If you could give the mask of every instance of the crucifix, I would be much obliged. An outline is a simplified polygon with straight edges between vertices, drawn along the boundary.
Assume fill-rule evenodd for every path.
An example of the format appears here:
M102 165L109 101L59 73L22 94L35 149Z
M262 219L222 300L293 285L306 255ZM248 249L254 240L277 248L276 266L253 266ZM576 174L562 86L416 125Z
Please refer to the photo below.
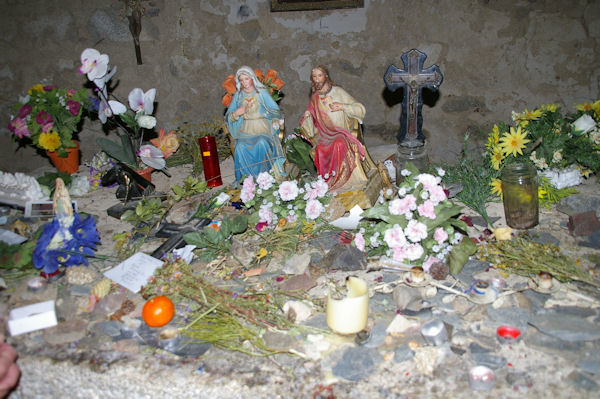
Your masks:
M422 68L427 55L416 49L412 49L401 56L405 69L402 70L393 65L389 66L384 76L384 82L390 91L394 91L401 87L404 89L403 107L400 121L401 125L400 130L397 137L401 146L406 147L417 147L424 146L425 141L425 137L422 132L422 107L423 103L422 98L422 89L427 87L436 91L443 81L443 76L438 66L434 65L426 69Z

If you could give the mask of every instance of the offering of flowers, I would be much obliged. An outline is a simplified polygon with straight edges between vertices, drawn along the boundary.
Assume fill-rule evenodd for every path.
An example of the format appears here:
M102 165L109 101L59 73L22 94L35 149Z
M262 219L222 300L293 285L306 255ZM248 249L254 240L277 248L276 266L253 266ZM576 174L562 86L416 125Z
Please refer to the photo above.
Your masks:
M20 104L15 107L16 115L12 115L8 127L13 134L14 139L24 144L31 144L41 149L51 152L56 151L58 156L67 157L66 149L76 147L73 141L74 135L78 130L82 115L89 104L88 96L84 88L78 91L59 88L55 85L48 85L36 84L29 89L27 95L20 99Z
M265 75L260 69L255 69L254 71L259 81L265 85L269 91L274 101L278 102L282 97L280 90L286 84L276 75L278 75L276 71L268 68ZM231 73L225 80L222 85L226 92L222 99L222 103L225 107L229 106L236 91L236 84L235 75Z
M381 256L400 263L421 266L428 273L432 265L445 261L456 245L462 241L470 241L469 239L463 240L463 236L457 229L466 231L467 227L464 222L455 218L461 212L461 207L448 200L443 188L440 184L445 171L439 167L436 174L420 173L415 166L409 163L400 173L404 180L399 186L398 197L380 204L362 212L358 232L354 238L353 243L359 250L368 252L368 256Z
M165 135L162 129L157 140L150 144L144 144L144 129L152 130L156 124L156 120L153 115L156 90L153 88L145 92L140 88L134 88L128 95L129 110L125 105L109 96L109 83L116 71L116 67L111 69L109 65L109 56L89 47L82 52L81 59L80 73L86 74L88 79L94 83L97 88L97 107L98 117L103 124L112 123L121 128L120 138L121 144L101 137L97 141L98 145L111 157L136 169L140 167L140 161L145 164L155 169L164 169L166 165L165 158L177 150L178 144L174 131Z
M591 104L587 103L576 106L576 113L563 116L556 105L544 105L539 108L512 114L513 126L501 122L495 125L488 136L486 157L490 168L497 172L491 183L493 193L501 195L501 183L499 179L501 170L507 165L516 162L530 162L540 171L544 172L550 170L562 170L572 165L576 165L584 176L600 171L600 132L598 126L600 119L600 100ZM542 200L556 198L555 190L546 183L542 185L539 195Z
M262 172L255 178L251 175L246 177L243 181L240 198L244 204L251 212L248 223L253 226L259 231L273 229L277 226L296 223L300 225L304 222L322 222L325 209L331 197L328 193L328 185L320 176L317 180L304 182L295 180L288 180L278 183L270 173Z

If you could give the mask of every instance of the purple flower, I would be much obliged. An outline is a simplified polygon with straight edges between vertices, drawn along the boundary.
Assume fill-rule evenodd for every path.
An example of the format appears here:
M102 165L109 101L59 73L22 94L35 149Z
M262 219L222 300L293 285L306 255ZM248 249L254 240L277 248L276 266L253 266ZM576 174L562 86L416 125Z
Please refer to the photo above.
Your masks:
M17 117L22 119L29 115L31 113L32 109L32 107L28 104L24 104L24 105L20 107Z
M43 90L46 91L52 91L52 90L57 88L58 87L55 83L54 85L44 86L43 85Z
M42 126L52 122L52 116L48 113L45 111L40 111L36 116L36 121L39 125L43 125Z
M81 108L81 104L78 102L71 99L69 99L66 105L68 109L72 115L77 116L79 113Z

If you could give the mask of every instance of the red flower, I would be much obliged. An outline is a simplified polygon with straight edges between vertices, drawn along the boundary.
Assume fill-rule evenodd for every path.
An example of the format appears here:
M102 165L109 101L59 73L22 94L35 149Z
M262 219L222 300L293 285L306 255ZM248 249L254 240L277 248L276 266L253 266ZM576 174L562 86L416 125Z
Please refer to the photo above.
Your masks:
M79 113L81 108L81 104L79 102L69 99L67 102L67 107L71 114L75 116L77 116Z
M53 121L52 116L45 111L40 111L36 116L36 121L38 124L43 126L44 125L48 124Z
M32 110L32 106L31 106L28 104L23 104L25 105L21 106L18 112L18 118L24 119L24 118L30 114Z

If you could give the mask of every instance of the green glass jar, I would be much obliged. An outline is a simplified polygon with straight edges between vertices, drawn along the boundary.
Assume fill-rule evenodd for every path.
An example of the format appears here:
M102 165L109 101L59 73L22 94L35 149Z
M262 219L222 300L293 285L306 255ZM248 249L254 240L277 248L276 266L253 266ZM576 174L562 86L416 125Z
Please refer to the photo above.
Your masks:
M516 229L526 229L531 228L537 225L539 220L537 171L534 167L525 163L515 163L504 167L501 178L502 182L503 201L506 220L507 225Z

